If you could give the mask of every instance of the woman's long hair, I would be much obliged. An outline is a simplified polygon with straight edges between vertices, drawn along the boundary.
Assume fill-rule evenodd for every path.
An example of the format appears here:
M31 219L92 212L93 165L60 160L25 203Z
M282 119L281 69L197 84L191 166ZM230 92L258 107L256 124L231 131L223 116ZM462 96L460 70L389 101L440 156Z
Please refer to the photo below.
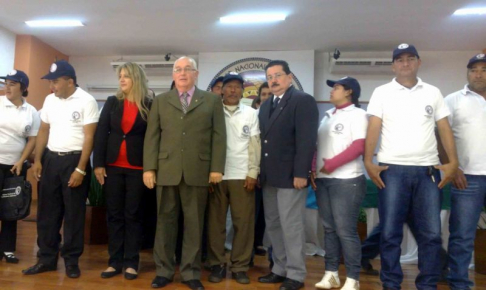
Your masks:
M149 109L144 101L145 98L149 96L148 91L148 81L146 75L144 71L137 63L128 62L118 67L116 72L118 77L123 69L124 69L128 76L132 81L132 88L130 93L133 97L136 105L144 121L146 121L149 113ZM121 101L122 101L127 97L120 88L119 88L115 96Z

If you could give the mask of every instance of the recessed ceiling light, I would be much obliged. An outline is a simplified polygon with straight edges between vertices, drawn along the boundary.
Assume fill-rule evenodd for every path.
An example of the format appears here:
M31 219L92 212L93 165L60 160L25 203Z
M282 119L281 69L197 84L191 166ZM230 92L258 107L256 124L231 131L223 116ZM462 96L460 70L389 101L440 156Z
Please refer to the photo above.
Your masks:
M75 20L39 20L37 21L25 21L26 24L31 27L75 27L84 26L84 25L81 21Z
M471 8L459 9L454 12L453 15L485 15L486 13L486 7L483 7L479 8Z
M272 22L281 21L285 20L287 15L282 13L271 13L267 14L262 13L258 14L240 14L222 17L220 18L220 22L223 23L235 24L238 23L259 23Z

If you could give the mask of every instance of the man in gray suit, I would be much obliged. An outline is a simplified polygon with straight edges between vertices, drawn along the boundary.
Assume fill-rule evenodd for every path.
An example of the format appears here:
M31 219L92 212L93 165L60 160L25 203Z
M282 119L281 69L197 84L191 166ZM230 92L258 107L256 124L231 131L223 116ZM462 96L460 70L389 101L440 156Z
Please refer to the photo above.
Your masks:
M181 57L174 64L173 77L175 84L175 89L156 97L150 111L144 145L144 183L149 189L157 185L157 198L158 216L154 252L157 275L152 283L152 288L161 288L172 282L175 270L175 252L179 212L182 208L184 218L183 248L180 269L182 282L192 289L202 290L204 288L200 281L201 273L201 249L202 233L209 183L217 183L221 182L225 164L226 144L226 133L225 120L221 98L211 93L200 90L194 86L198 75L196 62L192 58Z
M259 278L260 283L276 283L283 282L279 290L295 290L303 287L306 274L305 259L305 247L304 216L307 191L307 181L310 173L312 160L316 147L319 114L316 103L313 97L297 89L292 86L292 74L286 61L276 60L270 62L265 68L267 80L274 97L263 103L260 108L259 116L262 145L261 169L260 178L263 185L263 199L266 225L266 229L272 245L274 265L270 274Z

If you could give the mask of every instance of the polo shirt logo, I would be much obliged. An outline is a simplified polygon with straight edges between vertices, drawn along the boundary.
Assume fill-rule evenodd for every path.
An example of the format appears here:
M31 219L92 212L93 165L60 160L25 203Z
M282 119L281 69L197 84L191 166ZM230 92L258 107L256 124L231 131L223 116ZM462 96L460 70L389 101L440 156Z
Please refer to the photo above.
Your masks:
M336 124L334 129L338 132L340 132L344 129L344 125L340 123Z
M428 115L432 115L433 114L433 110L432 106L428 105L425 107L425 111L426 111Z
M76 111L75 110L72 114L72 121L77 123L78 122L79 122L80 117L80 113Z
M250 134L250 129L248 125L244 125L242 129L243 131L243 135L246 136Z
M25 132L28 133L31 131L31 126L30 125L26 125L25 128Z

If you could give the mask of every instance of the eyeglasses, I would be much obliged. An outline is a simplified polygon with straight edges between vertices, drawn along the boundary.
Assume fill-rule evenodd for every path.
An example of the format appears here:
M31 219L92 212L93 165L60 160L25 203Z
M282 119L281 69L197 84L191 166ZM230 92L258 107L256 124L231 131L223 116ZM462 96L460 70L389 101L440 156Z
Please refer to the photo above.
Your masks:
M267 75L267 79L268 81L272 81L274 79L278 79L283 76L287 74L284 73L277 73L272 76L273 75Z
M186 68L177 68L172 71L177 74L183 73L181 72L187 73L191 72L196 71L196 69L188 67L184 67Z

